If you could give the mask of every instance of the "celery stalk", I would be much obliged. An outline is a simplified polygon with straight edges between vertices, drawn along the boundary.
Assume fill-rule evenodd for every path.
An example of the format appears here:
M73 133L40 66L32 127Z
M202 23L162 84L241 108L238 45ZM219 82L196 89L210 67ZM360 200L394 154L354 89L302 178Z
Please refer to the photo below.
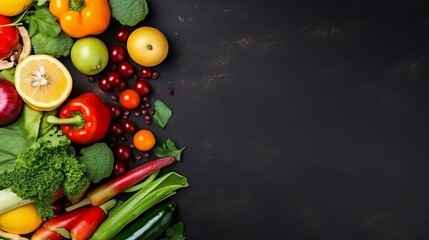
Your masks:
M107 218L97 229L91 237L90 240L108 240L113 238L117 234L129 223L151 207L163 200L175 194L176 190L189 186L186 178L174 172L172 172L164 175L143 187L121 205L110 215Z
M7 188L0 190L0 214L1 214L8 211L18 207L33 202L30 200L25 200L19 197L8 188Z

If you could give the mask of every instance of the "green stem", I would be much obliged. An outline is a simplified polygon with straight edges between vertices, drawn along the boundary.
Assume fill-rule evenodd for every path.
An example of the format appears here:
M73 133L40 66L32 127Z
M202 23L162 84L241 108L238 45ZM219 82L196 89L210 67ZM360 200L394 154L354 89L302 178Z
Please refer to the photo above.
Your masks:
M80 12L85 6L85 1L83 0L70 0L70 4L69 6L71 10Z
M133 192L137 191L151 183L156 178L160 171L161 170L158 170L153 173L145 180L144 181L130 187L123 192Z
M82 199L80 202L79 202L69 206L64 209L68 212L69 212L79 208L87 205L91 205L91 203L89 199L87 198Z
M52 115L47 118L47 121L48 123L53 125L68 124L75 126L75 128L82 128L84 124L85 121L83 117L80 113L76 113L71 115L73 116L69 118L60 118L53 116Z
M99 206L103 211L107 214L110 209L111 209L116 205L117 201L114 199L112 199L103 204Z
M0 25L0 27L7 27L20 26L24 24L22 23L14 23L16 22L8 24Z
M23 25L23 23L21 21L24 17L28 13L31 6L29 6L19 17L18 19L13 22L8 24L0 25L0 27L4 27L19 26Z

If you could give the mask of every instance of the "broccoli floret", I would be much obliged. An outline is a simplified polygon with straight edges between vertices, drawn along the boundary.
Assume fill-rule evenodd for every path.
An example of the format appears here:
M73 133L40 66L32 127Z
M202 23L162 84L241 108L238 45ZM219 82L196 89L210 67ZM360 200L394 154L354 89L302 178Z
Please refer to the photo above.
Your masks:
M140 22L145 18L148 13L148 6L146 0L108 0L111 8L112 17L122 24L122 25L133 26Z
M45 54L50 55L56 58L58 58L62 56L65 57L69 55L74 42L72 38L61 31L56 37L51 37L44 35L40 33L37 33L31 37L31 41L33 49L35 54Z

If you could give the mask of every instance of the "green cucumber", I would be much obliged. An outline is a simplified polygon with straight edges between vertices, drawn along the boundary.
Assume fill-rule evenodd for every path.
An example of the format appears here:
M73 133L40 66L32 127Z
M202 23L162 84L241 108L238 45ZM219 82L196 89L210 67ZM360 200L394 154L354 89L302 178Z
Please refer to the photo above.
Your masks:
M172 222L176 207L176 203L171 200L162 202L154 207L149 212L126 228L119 234L112 238L112 240L153 240L157 239L163 235Z

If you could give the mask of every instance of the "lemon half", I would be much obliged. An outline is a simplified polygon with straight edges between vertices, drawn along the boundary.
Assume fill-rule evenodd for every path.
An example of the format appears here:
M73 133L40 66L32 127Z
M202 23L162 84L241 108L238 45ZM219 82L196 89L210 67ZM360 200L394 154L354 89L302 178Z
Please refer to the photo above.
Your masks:
M35 110L40 111L50 111L55 109L58 107L67 99L71 92L73 83L71 74L63 64L57 59L49 55L37 54L28 56L18 63L15 74L15 86L18 93L24 101L26 103Z
M34 203L30 203L25 205L24 205L8 211L0 215L0 229L10 233L17 234L27 234L35 231L38 227L42 225L43 221Z

